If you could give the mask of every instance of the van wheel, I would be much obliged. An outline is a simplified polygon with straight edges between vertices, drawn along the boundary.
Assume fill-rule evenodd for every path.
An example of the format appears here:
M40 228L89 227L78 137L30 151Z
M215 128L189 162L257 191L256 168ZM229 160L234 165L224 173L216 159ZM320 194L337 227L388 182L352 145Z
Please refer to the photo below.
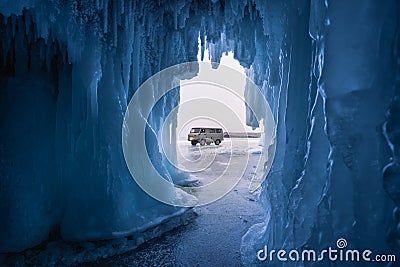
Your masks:
M204 146L206 142L205 141L203 138L200 142L200 145L203 146Z
M191 141L191 143L194 147L197 143L196 141Z
M215 141L215 145L219 145L221 141L218 139L216 140Z

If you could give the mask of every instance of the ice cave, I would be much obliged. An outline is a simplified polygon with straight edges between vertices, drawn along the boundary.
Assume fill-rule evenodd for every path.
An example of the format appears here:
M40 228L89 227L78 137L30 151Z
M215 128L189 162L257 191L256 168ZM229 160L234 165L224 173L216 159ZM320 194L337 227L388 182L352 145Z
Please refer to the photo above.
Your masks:
M42 247L50 240L59 239L67 242L85 244L89 241L113 242L127 237L159 224L168 218L187 212L188 208L165 204L146 194L132 178L123 154L123 121L129 102L139 87L155 74L174 65L197 61L199 43L202 58L207 49L216 69L223 54L232 53L244 69L246 77L257 85L270 106L276 126L275 156L271 169L262 185L260 199L263 214L262 221L249 226L240 243L240 266L267 266L256 254L265 247L284 251L312 249L339 248L339 240L344 239L349 249L370 250L374 254L400 256L400 2L395 0L379 1L281 0L149 0L93 0L89 1L33 0L0 0L0 264L15 264L27 258L29 249ZM187 178L173 169L159 149L158 135L170 112L179 105L179 85L177 90L169 91L144 120L147 151L152 163L166 180L178 182ZM356 262L323 260L291 261L269 260L268 266L365 266L367 258ZM146 93L148 99L154 99L162 87L197 76L198 68L194 66L168 78L167 84L150 84ZM147 171L140 165L141 156L131 147L135 165L143 176ZM256 128L260 125L248 109L247 125ZM147 103L136 101L132 107L140 116ZM247 90L246 101L257 106L259 98ZM176 195L173 187L157 188L164 194ZM107 251L98 253L103 257L115 254L111 244ZM82 259L71 259L63 263L81 263ZM394 260L379 266L398 266ZM177 136L174 132L168 138L174 142ZM42 265L58 265L58 262L47 262ZM91 246L82 244L82 251ZM214 266L228 266L220 262Z

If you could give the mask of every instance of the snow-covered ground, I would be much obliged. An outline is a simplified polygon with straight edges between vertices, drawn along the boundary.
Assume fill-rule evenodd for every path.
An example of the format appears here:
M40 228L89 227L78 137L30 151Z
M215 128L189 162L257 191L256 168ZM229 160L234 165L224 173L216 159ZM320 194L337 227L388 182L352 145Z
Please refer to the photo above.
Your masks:
M248 178L255 183L250 187L254 188L254 184L259 183L266 174L264 170L265 159L262 153L263 148L260 143L260 139L235 138L231 139L227 138L218 146L214 144L202 146L199 145L193 146L187 141L178 141L177 167L189 174L189 183L194 186L189 188L184 188L185 191L196 196L201 204L207 204L217 200L233 189L233 188L245 174L245 170L251 165L253 170Z
M199 145L193 146L188 141L178 140L178 167L189 172L192 179L198 180L201 185L206 185L211 183L225 174L229 166L236 168L229 169L231 177L239 180L245 170L239 167L246 167L250 158L249 155L258 155L257 161L261 161L262 147L258 138L250 139L243 138L237 139L232 139L226 138L218 146L214 144L202 146Z
M212 145L202 147L198 146L192 147L188 141L179 142L179 148L182 153L181 156L194 161L193 166L205 168L191 174L198 182L197 186L210 183L224 172L227 164L231 164L248 157L248 163L244 171L233 169L232 175L243 175L232 191L220 199L208 205L202 206L195 209L199 215L194 222L165 234L163 237L155 239L133 251L98 262L98 266L241 266L240 251L241 239L251 225L262 221L263 213L261 205L258 198L260 190L250 193L248 189L252 179L256 173L257 165L262 157L262 148L259 144L259 139L235 139L236 146L231 147L231 140L227 139L219 146ZM182 163L182 157L179 162Z

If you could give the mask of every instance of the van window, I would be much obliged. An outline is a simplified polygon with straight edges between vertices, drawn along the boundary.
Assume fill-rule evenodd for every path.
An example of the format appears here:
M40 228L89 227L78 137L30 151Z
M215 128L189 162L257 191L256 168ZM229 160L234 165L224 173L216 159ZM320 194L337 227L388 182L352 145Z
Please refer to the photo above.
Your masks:
M222 129L216 129L217 134L218 133L222 133Z
M209 133L215 133L215 129L209 129Z
M200 128L192 128L190 132L191 133L199 133L200 132Z
M200 133L205 133L205 129L202 129L201 128Z

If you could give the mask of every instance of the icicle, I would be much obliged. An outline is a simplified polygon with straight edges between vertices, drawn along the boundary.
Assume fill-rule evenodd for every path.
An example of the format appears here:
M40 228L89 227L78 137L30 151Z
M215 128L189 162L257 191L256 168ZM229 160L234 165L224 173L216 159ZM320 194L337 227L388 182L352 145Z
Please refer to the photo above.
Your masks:
M108 0L103 0L103 32L106 33L108 32Z
M174 16L174 29L177 30L178 26L178 11L176 7L177 6L175 6L173 14Z
M120 0L120 13L121 15L125 13L125 1L124 0Z
M16 25L16 17L17 16L13 15L10 17L11 23L11 27L12 33L11 31L12 35L10 36L15 37Z
M202 30L199 35L201 47L201 61L205 60L204 59L204 53L206 45L206 38Z
M118 21L117 23L118 17L116 8L113 8L112 20L113 26L113 33L112 31L113 43L114 47L117 47L118 37Z

